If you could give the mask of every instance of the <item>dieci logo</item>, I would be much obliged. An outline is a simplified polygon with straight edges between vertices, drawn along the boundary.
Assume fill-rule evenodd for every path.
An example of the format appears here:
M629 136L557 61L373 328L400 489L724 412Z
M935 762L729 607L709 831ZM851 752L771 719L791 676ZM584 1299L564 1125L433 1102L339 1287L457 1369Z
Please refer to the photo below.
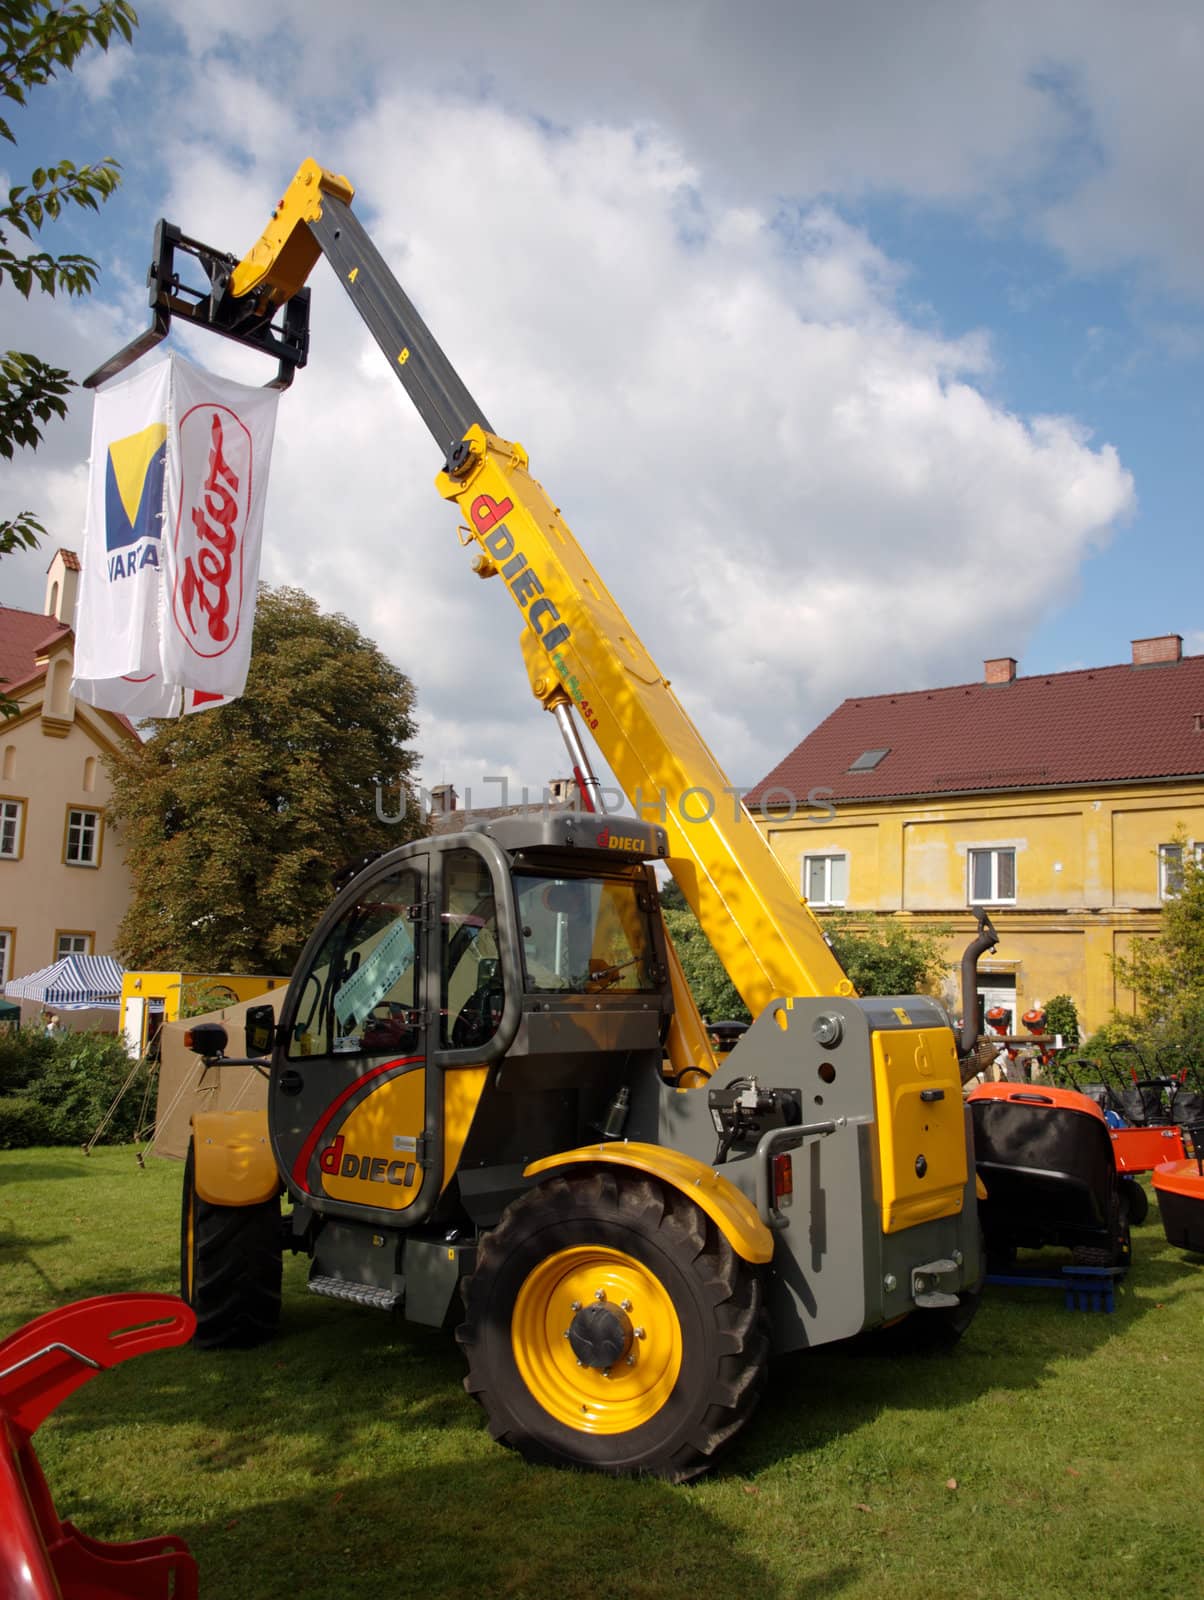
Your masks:
M319 1154L319 1168L328 1176L382 1183L408 1188L413 1186L417 1168L415 1160L390 1160L386 1157L362 1156L344 1150L344 1136L340 1134Z
M645 846L645 841L640 838L618 834L607 828L603 828L596 836L596 843L599 848L637 853L642 854Z
M179 424L181 487L180 512L176 528L176 567L172 597L172 613L177 629L195 654L210 658L225 654L238 636L243 597L243 561L252 482L252 437L233 410L207 402L188 411Z

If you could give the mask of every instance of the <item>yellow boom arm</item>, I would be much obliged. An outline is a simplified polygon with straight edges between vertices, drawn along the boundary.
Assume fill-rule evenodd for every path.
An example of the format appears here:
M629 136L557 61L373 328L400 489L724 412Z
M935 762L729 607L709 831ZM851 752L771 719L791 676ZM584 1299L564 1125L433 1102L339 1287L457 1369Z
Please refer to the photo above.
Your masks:
M436 485L461 510L464 543L475 547L475 570L507 587L524 620L523 651L534 693L549 710L574 705L638 816L664 825L670 837L669 866L737 988L755 1016L775 997L851 994L853 988L818 926L679 701L543 488L530 473L523 446L498 438L351 210L353 185L309 160L299 170L260 240L233 269L209 319L222 332L223 308L245 306L266 320L298 294L318 255L324 253L447 458ZM689 1004L684 1024L697 1030L697 1011ZM710 1053L690 1049L689 1060Z

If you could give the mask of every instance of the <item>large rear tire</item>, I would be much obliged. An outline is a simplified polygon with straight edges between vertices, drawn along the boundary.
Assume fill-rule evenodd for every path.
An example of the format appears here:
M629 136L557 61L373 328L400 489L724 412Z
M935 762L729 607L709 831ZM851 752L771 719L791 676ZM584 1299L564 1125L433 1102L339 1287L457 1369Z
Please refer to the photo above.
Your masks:
M184 1173L181 1221L181 1296L196 1314L197 1324L192 1343L202 1349L254 1347L272 1338L279 1325L282 1289L282 1248L279 1198L249 1206L230 1207L209 1203L196 1192L194 1147L190 1142Z
M678 1483L700 1474L748 1419L763 1389L769 1347L759 1272L737 1255L713 1222L681 1192L641 1175L604 1169L550 1180L515 1200L480 1247L475 1272L465 1285L465 1321L456 1333L470 1366L464 1387L485 1407L492 1436L535 1461L595 1469L615 1475L650 1473Z

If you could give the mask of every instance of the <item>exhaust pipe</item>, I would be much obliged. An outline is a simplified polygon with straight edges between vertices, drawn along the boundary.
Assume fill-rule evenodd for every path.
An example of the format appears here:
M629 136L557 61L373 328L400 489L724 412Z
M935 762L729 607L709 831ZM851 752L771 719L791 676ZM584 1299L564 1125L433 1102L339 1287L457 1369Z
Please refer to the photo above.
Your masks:
M964 1060L976 1051L978 1041L977 1012L977 966L980 956L996 947L999 941L986 909L980 907L977 911L978 934L964 952L961 964L961 990L963 1017L959 1043L959 1053Z

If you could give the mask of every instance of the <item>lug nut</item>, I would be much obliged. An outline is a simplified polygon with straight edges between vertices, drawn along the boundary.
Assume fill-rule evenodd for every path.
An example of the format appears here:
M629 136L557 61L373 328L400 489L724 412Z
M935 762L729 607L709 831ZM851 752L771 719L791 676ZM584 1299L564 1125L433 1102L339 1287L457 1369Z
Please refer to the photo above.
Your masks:
M581 1308L581 1301L574 1300L571 1304L570 1308L574 1313L579 1311Z
M635 1359L634 1355L628 1355L626 1358L626 1365L632 1368L635 1364Z
M606 1293L604 1289L599 1289L595 1291L594 1299L598 1302L604 1302L606 1299Z
M643 1340L646 1336L644 1327L637 1327L633 1329L633 1336L638 1339Z
M625 1312L630 1312L632 1308L632 1301L625 1299L620 1302L620 1308Z

